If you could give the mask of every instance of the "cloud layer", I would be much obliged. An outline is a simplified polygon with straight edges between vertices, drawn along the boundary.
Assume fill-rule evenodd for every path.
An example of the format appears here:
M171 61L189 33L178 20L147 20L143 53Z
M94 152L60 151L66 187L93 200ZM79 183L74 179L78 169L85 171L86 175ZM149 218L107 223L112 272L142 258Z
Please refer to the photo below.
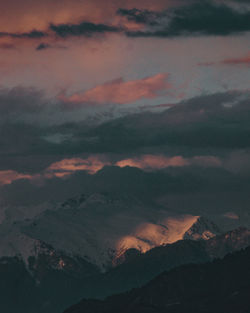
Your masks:
M138 3L139 7L125 7L118 7L125 3L122 1L115 3L111 0L107 5L110 10L107 10L107 14L91 14L79 21L80 16L74 20L70 19L59 23L53 20L47 21L47 25L42 28L37 25L27 31L18 31L14 32L8 31L0 31L0 38L8 37L14 39L35 40L47 37L49 38L50 43L56 41L60 38L64 40L68 38L81 37L85 37L89 38L98 35L103 35L107 33L116 33L125 34L130 37L169 37L206 35L225 36L232 34L237 34L250 31L250 9L244 5L245 1L232 1L232 2L205 0L203 1L198 0L190 2L182 1L178 1L175 6L171 5L171 1L166 2L160 1L156 2L156 5L142 5ZM161 8L159 11L152 10L152 8ZM138 25L137 30L135 25Z

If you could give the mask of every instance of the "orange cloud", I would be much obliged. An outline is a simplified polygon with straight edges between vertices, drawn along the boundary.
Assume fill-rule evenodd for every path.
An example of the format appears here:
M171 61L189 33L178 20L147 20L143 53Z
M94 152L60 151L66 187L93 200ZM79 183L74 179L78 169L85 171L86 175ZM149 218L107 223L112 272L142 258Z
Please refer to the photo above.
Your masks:
M151 155L146 155L139 158L133 158L122 160L116 163L117 166L122 167L128 166L135 167L142 169L161 169L172 166L175 167L184 166L189 164L188 160L187 160L180 156L170 157Z
M60 100L70 103L93 103L97 104L114 103L120 104L131 103L136 101L140 99L149 99L156 98L160 91L165 91L172 87L166 80L169 75L162 73L142 79L129 81L125 82L122 78L97 86L82 93L77 93L73 95L68 97L64 95L59 96Z
M11 170L0 171L0 186L2 185L11 184L13 181L21 179L28 179L33 181L47 179L52 179L53 177L62 178L69 176L78 171L85 171L92 175L99 171L105 166L117 166L122 168L127 166L139 168L145 170L158 170L170 167L179 167L191 165L210 167L222 166L222 162L218 158L211 156L198 156L191 158L183 158L182 156L166 157L162 155L143 155L143 156L125 159L114 162L104 160L97 156L90 156L86 159L78 158L65 159L51 164L44 172L31 175L19 173L15 171Z
M31 177L30 175L22 174L12 170L6 170L4 171L0 171L0 186L3 185L11 184L14 181L20 179L31 179Z
M91 174L95 173L101 169L106 165L111 165L109 164L111 163L102 161L97 157L91 156L86 159L76 158L68 159L64 159L58 162L56 162L50 165L50 167L45 171L49 174L53 176L62 177L71 174L76 171L79 171L84 170Z
M161 169L169 167L180 167L184 166L193 165L209 167L214 167L221 166L222 164L221 160L216 157L210 156L198 156L191 158L183 158L182 156L166 157L162 155L144 155L144 156L132 158L121 160L116 163L116 166L123 167L129 166L147 170L157 169Z

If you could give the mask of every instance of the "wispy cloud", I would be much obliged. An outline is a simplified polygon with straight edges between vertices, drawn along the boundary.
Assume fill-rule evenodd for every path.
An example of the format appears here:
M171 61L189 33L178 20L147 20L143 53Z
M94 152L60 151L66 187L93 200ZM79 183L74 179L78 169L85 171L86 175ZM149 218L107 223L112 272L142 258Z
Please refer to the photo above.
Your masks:
M0 37L7 37L19 39L40 39L45 37L49 35L45 32L36 30L31 30L33 31L20 33L18 32L14 33L8 32L0 32Z

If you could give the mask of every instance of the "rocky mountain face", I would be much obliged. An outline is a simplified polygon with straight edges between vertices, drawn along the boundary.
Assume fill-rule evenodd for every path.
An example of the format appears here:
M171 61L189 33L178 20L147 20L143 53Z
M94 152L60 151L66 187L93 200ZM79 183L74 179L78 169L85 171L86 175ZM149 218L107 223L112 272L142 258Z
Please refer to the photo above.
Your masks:
M146 313L181 313L185 312L206 313L210 312L217 313L225 312L230 313L238 313L249 312L250 276L250 248L225 257L223 260L217 260L213 262L204 264L183 266L161 274L142 288L134 289L127 293L109 297L105 301L97 300L85 300L65 311L65 313Z

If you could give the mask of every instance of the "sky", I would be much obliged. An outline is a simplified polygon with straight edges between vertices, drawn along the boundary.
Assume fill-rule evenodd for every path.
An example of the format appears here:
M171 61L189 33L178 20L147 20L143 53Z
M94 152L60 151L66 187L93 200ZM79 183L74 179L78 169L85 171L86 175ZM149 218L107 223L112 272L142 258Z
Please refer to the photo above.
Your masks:
M211 210L219 205L231 218L237 212L247 209L250 172L250 90L250 6L248 0L106 0L43 0L10 0L0 2L0 202L4 205L33 205L49 200L57 201L83 190L149 194L159 201L166 198L176 210L181 208L188 209L187 197L194 208L204 208L204 200Z

